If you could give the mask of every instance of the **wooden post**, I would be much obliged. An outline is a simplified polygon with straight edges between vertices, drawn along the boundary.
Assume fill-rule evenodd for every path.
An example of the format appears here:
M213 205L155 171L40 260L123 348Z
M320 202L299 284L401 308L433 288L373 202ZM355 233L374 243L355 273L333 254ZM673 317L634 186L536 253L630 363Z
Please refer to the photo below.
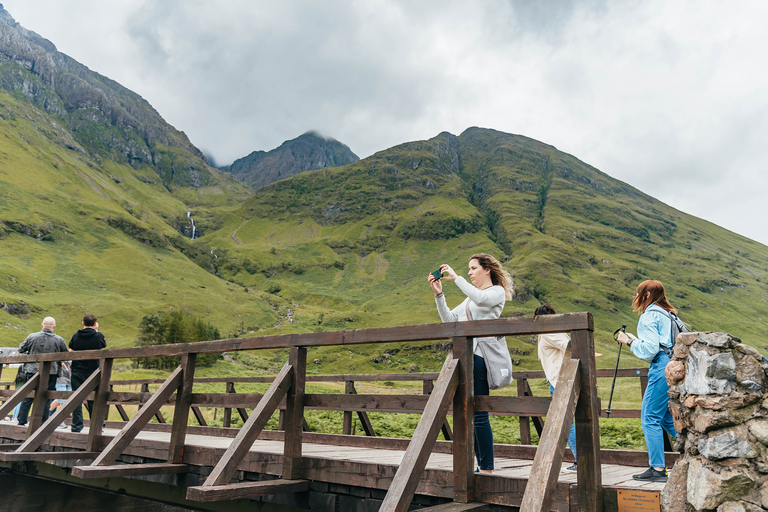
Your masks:
M31 413L28 418L29 423L28 434L30 435L36 431L42 424L43 416L47 399L49 377L50 375L51 361L39 362L39 371L37 376L38 382L33 401Z
M454 501L464 503L474 501L474 411L473 342L472 338L464 337L453 337L453 358L459 360L458 371L458 386L453 401L453 487Z
M94 401L90 419L88 438L88 451L99 451L101 448L102 429L106 420L108 419L108 404L107 402L110 388L109 384L113 363L113 359L109 358L101 360L100 369L99 383L95 391Z
M225 406L224 410L223 423L223 427L229 428L231 424L232 409ZM234 386L234 382L226 382L226 388L225 393L235 393Z
M530 445L532 441L531 442L530 421L530 417L524 416L519 416L519 427L521 440L521 444L526 445ZM517 389L517 393L518 397L525 396L525 390L524 383L527 382L523 379L516 379Z
M353 411L343 411L343 434L349 435L353 435ZM354 381L345 381L345 394L354 394Z
M191 353L182 355L181 366L183 374L181 383L176 394L176 399L175 403L171 437L169 445L168 462L175 464L181 464L183 459L185 438L187 431L193 384L196 359L196 353Z
M291 386L286 395L284 450L282 478L286 480L300 479L302 448L302 441L304 417L304 402L306 375L306 347L290 347L289 363L293 368L293 377Z
M579 360L579 387L580 391L575 416L577 452L578 512L602 512L602 480L600 452L599 418L600 412L597 391L594 341L592 316L588 313L589 328L571 331L571 343L573 358Z

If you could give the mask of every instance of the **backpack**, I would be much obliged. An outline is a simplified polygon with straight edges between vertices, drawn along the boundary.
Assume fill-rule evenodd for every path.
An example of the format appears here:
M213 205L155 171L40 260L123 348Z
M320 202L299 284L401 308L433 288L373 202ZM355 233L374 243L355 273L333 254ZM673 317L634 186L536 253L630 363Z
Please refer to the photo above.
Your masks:
M686 325L673 313L665 311L669 317L671 321L671 335L672 347L674 347L677 337L680 333L686 333L690 331ZM661 351L662 350L672 359L672 351L670 348L660 344Z
M681 333L686 333L690 331L686 325L674 313L668 312L671 320L671 340L674 347L677 337Z

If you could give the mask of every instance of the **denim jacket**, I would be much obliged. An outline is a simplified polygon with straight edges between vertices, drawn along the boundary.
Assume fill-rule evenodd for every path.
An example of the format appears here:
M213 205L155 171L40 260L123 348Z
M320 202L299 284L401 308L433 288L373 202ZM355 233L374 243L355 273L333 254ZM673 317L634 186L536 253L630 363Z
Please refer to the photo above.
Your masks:
M630 347L631 352L641 359L651 362L661 349L661 345L670 348L674 345L671 339L671 319L668 313L662 308L656 304L652 304L646 308L639 320L637 330L637 339L633 341Z

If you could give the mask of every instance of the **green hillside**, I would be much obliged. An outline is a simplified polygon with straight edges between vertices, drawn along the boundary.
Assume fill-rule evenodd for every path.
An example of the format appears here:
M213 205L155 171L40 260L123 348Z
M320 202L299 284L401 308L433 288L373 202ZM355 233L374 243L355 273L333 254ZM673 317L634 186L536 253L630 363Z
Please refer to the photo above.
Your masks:
M0 336L0 345L14 346L39 327L42 316L56 316L62 336L72 335L86 311L97 315L111 346L133 345L142 316L160 311L183 310L217 327L224 337L430 323L439 321L426 275L444 262L463 273L470 255L486 251L499 257L515 279L517 295L505 308L504 316L530 315L540 303L550 302L561 312L590 311L594 316L601 367L613 366L616 346L609 335L623 323L633 332L638 317L630 308L636 285L644 279L661 279L682 318L696 330L725 330L768 355L768 247L676 210L540 141L487 129L471 128L458 136L444 132L429 140L404 143L348 165L300 173L251 192L229 175L211 167L183 132L168 124L142 97L58 52L52 43L18 25L6 11L0 11ZM440 368L447 345L441 342L313 350L311 372L431 371ZM285 358L280 354L232 354L216 371L277 370ZM508 339L517 366L537 369L535 338ZM295 162L316 160L331 150L322 145L291 154L296 173L304 168ZM263 155L261 173L275 173L274 165L289 157L277 150ZM449 305L458 305L463 296L448 282L445 292ZM623 367L643 364L627 354Z
M201 242L193 241L171 228L191 209L204 233L216 211L229 207L231 200L244 197L244 190L225 175L205 188L180 188L171 195L156 172L150 166L137 169L105 159L97 161L88 155L57 120L41 112L28 102L0 91L0 224L0 300L5 306L0 312L0 346L15 346L29 333L39 329L40 319L48 314L57 318L59 331L66 337L76 330L85 311L102 317L102 325L112 346L131 345L135 339L138 323L144 314L171 308L187 309L215 323L223 333L231 334L242 324L272 324L277 316L259 291L249 291L215 276L219 262Z
M528 315L542 302L551 302L560 312L589 311L595 315L597 340L608 357L616 351L609 334L624 322L634 331L638 316L630 310L635 288L645 278L662 280L683 319L698 330L726 330L766 353L768 247L676 210L554 148L528 138L474 127L457 137L444 133L433 139L400 145L345 167L308 172L271 185L257 192L240 210L224 218L222 228L203 237L209 245L227 248L233 264L223 272L233 281L274 294L293 314L292 323L279 326L282 331L330 330L439 321L425 275L443 262L463 271L469 256L477 251L497 254L516 279L517 297L504 308L507 316ZM386 358L386 366L364 359L333 361L337 371L368 371L410 368L420 352L414 349L408 357ZM522 366L536 366L533 340L509 340ZM462 297L450 283L447 288L448 304L458 304ZM629 355L624 357L625 367L643 364ZM598 364L610 367L616 359L605 357Z

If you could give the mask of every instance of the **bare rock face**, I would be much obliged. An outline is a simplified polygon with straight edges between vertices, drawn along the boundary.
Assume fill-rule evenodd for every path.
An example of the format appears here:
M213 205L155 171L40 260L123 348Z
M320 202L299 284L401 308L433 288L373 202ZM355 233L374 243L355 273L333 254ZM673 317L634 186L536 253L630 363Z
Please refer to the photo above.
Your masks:
M684 333L677 337L672 359L665 372L670 388L670 410L679 433L675 447L682 455L673 468L661 496L662 510L669 512L698 511L747 512L768 510L768 372L768 366L758 351L725 333Z

